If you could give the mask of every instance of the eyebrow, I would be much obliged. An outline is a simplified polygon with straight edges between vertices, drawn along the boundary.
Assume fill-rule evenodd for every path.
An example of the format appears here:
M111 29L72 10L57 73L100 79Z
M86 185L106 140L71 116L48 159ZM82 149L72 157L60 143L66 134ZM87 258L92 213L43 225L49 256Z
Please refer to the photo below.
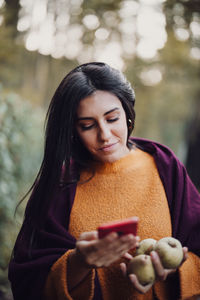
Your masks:
M114 108L104 113L104 117L105 116L115 111L118 111L120 109L117 107ZM85 120L92 120L95 118L91 117L81 117L76 119L78 120L76 121Z

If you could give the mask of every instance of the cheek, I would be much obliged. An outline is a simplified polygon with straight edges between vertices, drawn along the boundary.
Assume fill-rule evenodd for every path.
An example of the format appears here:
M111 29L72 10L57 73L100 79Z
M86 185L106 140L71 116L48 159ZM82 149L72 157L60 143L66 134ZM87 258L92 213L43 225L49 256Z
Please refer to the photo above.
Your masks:
M122 138L123 140L123 138L125 139L127 138L128 130L127 126L125 122L124 122L120 124L115 128L115 130L116 134Z

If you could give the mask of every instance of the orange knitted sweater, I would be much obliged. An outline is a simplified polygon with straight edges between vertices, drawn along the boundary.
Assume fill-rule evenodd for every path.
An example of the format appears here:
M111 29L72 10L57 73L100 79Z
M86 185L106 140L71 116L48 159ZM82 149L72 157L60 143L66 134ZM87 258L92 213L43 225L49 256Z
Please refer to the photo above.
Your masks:
M163 237L172 235L171 223L169 210L165 192L152 156L138 149L132 151L126 156L113 163L95 164L96 171L95 175L91 180L87 181L91 174L87 172L82 172L80 180L81 184L78 185L70 217L69 232L77 238L82 232L95 230L101 224L107 222L137 216L140 218L139 225L138 234L142 240L150 237L158 240ZM62 300L66 299L87 300L92 299L94 292L94 269L70 294L67 287L67 278L69 275L67 271L67 258L71 250L68 250L53 266L48 277L45 290L47 300L55 299ZM97 269L99 279L104 300L144 300L153 300L153 292L151 288L144 296L138 293L127 279L123 277L119 266L120 260L108 267ZM186 299L198 293L198 283L195 278L200 278L198 269L200 266L199 259L193 253L189 253L189 258L180 269L180 279L181 299ZM172 294L171 296L173 282L167 279L165 282L156 282L153 288L159 300L172 300ZM190 277L190 284L188 281L188 274Z

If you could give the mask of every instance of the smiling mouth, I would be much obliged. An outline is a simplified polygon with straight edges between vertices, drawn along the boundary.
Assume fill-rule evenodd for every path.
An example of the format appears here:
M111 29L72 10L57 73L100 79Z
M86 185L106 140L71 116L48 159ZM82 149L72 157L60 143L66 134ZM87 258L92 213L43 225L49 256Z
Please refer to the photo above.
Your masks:
M101 148L99 150L107 152L108 151L112 150L114 147L118 142L114 143L104 146Z

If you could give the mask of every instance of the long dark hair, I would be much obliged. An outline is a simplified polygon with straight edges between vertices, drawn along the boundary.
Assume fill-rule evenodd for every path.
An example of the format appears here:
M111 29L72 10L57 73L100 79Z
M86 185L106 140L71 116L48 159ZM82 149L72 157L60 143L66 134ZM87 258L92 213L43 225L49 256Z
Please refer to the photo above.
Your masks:
M118 97L121 102L126 114L128 131L128 138L134 128L135 114L134 108L135 98L134 91L129 83L122 73L104 63L93 62L78 66L74 69L62 80L55 93L51 101L46 118L45 146L44 151L44 155L40 170L31 189L32 193L25 212L25 218L32 224L33 228L40 228L44 225L46 217L52 201L56 192L60 188L61 178L63 184L70 184L73 180L78 181L78 175L81 169L87 166L88 162L91 158L87 150L79 140L75 130L75 124L77 108L80 101L93 93L97 90L101 90L108 91ZM76 166L77 172L77 177L70 178L71 161ZM63 178L63 166L65 169L64 181Z

